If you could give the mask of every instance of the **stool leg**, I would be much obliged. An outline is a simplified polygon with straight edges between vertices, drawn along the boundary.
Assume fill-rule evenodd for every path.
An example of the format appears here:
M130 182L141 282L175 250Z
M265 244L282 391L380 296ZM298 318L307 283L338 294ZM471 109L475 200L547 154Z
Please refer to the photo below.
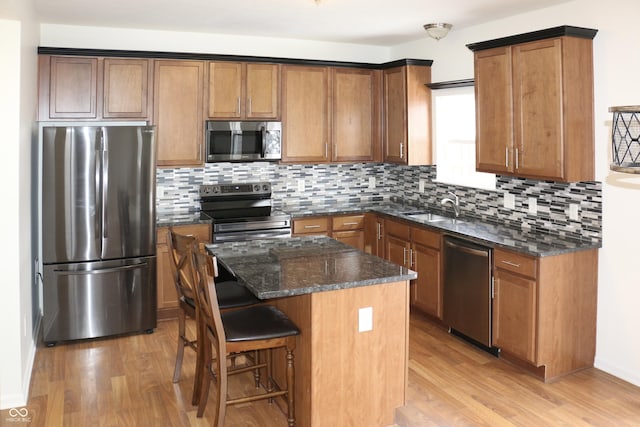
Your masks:
M210 385L212 379L208 369L209 366L213 367L211 344L208 339L203 338L202 343L202 368L203 366L201 378L195 380L201 381L200 388L200 396L198 400L197 418L202 417L207 403ZM218 371L215 371L217 376Z
M294 427L295 423L294 388L295 379L294 364L294 360L293 349L287 346L287 352L286 356L287 366L286 370L287 382L287 392L288 414L288 427Z
M266 349L266 356L267 357L266 364L267 374L266 387L267 393L273 392L274 388L273 384L274 384L273 378L272 365L272 349ZM267 402L271 403L273 402L273 398L269 398Z
M260 387L260 380L261 376L260 372L260 368L255 368L254 371L254 377L255 387L258 388ZM256 365L260 365L260 355L258 350L254 351L254 360Z
M180 380L181 372L181 368L184 354L185 340L186 339L185 332L185 314L183 310L180 310L178 314L179 327L178 336L178 345L174 370L173 380L174 384Z
M200 397L201 386L202 382L201 377L207 374L205 366L206 364L206 360L203 354L204 349L203 326L198 314L196 314L196 354L197 352L196 361L196 367L192 399L192 405L198 405Z

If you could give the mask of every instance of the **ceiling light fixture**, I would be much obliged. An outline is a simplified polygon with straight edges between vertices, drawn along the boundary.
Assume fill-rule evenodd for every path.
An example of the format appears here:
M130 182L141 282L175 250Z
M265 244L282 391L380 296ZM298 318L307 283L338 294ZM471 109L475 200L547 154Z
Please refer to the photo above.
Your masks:
M436 40L439 40L446 36L451 28L452 28L452 24L446 23L432 23L430 24L426 24L423 26L429 36Z

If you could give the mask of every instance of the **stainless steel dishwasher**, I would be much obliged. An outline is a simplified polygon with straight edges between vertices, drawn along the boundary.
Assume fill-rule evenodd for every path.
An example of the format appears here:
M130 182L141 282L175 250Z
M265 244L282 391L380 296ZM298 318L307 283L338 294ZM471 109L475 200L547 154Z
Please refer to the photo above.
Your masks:
M492 347L491 325L492 309L492 249L483 245L450 236L445 236L443 254L444 263L443 274L443 322L450 327L450 332L462 337L496 355L498 350Z

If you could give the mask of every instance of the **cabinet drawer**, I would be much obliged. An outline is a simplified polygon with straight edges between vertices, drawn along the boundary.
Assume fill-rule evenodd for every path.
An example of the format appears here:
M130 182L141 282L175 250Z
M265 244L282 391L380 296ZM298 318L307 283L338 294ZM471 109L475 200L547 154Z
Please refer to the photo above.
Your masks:
M441 247L441 233L421 228L411 228L411 239L413 243L416 243L439 250Z
M324 233L328 231L329 227L329 219L325 217L318 217L314 218L310 218L298 219L294 220L293 229L293 234L311 234Z
M174 232L185 235L191 235L196 237L199 242L210 242L211 240L210 226L207 224L193 224L191 225L183 225L175 226L171 227ZM169 227L159 227L157 230L157 244L167 244L168 233Z
M332 222L332 227L333 231L353 230L362 229L364 226L364 215L350 215L346 216L341 216L333 217Z
M536 279L537 259L523 254L499 249L494 249L494 267L510 271L532 278Z
M410 226L404 223L393 221L385 220L384 224L385 230L385 234L394 236L404 240L409 241L410 239Z

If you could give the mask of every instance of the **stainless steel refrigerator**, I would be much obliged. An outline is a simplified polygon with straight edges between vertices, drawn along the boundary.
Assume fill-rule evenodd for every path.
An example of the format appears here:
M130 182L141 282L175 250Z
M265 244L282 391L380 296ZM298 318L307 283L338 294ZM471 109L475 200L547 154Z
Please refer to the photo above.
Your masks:
M153 126L42 126L41 230L43 266L42 298L43 310L43 341L49 345L61 341L100 337L139 331L152 331L156 325L155 177L156 152Z

